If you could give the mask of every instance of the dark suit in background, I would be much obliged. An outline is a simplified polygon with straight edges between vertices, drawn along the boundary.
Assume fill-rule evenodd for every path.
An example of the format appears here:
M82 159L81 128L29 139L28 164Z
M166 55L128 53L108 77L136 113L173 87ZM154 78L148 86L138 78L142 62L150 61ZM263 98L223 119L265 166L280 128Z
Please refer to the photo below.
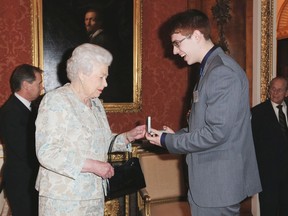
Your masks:
M12 94L1 108L0 111L0 135L3 143L4 151L3 179L4 185L4 191L8 201L13 216L34 216L38 215L38 193L35 188L36 177L38 172L39 164L36 156L35 145L35 121L37 114L37 103L31 103L31 101L38 102L36 99L38 98L43 88L42 83L42 69L26 64L17 66L11 76L10 82Z
M288 216L288 145L287 138L282 132L278 120L277 115L272 106L271 99L266 101L252 108L252 125L253 135L257 159L263 191L259 194L260 208L261 216Z
M11 207L17 206L13 215L37 215L31 212L31 209L37 209L35 205L38 203L37 198L38 194L35 188L34 189L38 168L38 162L35 153L35 128L34 124L36 116L34 110L30 111L18 98L13 95L12 94L8 100L1 109L1 134L5 145L4 149L5 153L5 160L3 174L5 191Z
M117 40L114 38L104 30L102 28L98 35L97 33L95 36L91 36L89 39L89 43L95 44L100 46L108 50L111 54L115 54L119 55L119 51L117 47Z

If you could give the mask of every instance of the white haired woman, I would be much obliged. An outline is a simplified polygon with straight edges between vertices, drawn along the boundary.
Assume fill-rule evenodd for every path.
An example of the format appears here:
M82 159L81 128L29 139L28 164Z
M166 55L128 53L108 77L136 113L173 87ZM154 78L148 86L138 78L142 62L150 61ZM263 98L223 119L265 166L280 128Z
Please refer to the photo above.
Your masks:
M83 44L74 49L71 57L67 62L67 75L71 82L57 89L47 93L42 100L39 109L39 113L36 122L36 151L38 159L41 165L39 171L36 184L36 188L39 192L39 215L80 216L90 215L93 216L104 216L104 201L105 179L112 177L114 174L114 169L107 161L107 153L110 142L114 136L111 132L103 106L98 98L107 84L106 79L108 75L108 68L112 61L112 57L110 53L102 47L91 44ZM131 130L121 134L117 137L112 151L128 151L132 140L143 138L145 133L145 125L140 125Z

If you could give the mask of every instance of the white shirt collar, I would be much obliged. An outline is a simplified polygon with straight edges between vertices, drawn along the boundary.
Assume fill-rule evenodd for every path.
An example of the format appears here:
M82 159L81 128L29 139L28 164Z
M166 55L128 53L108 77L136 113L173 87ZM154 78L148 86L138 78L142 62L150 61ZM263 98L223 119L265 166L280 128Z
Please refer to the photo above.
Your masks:
M90 37L91 38L93 38L100 34L103 30L104 29L99 29L95 31Z
M31 112L31 106L30 108L31 102L21 96L15 92L14 95L28 108Z
M276 102L271 101L273 107L278 108L276 107L280 104L274 103ZM286 103L283 101L281 104L283 109L287 108L286 107Z

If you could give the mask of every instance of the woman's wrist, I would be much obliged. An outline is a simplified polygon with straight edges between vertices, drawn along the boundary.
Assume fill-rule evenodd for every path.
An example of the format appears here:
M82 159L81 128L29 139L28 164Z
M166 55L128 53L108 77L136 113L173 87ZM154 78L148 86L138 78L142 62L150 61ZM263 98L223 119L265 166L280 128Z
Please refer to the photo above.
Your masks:
M130 143L132 142L136 139L131 138L133 139L129 139L128 134L128 132L126 132L125 135L125 137L129 144Z

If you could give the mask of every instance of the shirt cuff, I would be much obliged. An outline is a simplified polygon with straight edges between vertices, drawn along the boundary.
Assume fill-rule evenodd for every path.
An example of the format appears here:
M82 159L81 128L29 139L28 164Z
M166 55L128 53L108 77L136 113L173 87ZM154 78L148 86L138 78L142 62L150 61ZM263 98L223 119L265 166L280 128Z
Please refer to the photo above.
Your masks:
M162 134L160 138L160 142L161 146L167 149L165 141L165 136L166 138L167 133L162 133Z

